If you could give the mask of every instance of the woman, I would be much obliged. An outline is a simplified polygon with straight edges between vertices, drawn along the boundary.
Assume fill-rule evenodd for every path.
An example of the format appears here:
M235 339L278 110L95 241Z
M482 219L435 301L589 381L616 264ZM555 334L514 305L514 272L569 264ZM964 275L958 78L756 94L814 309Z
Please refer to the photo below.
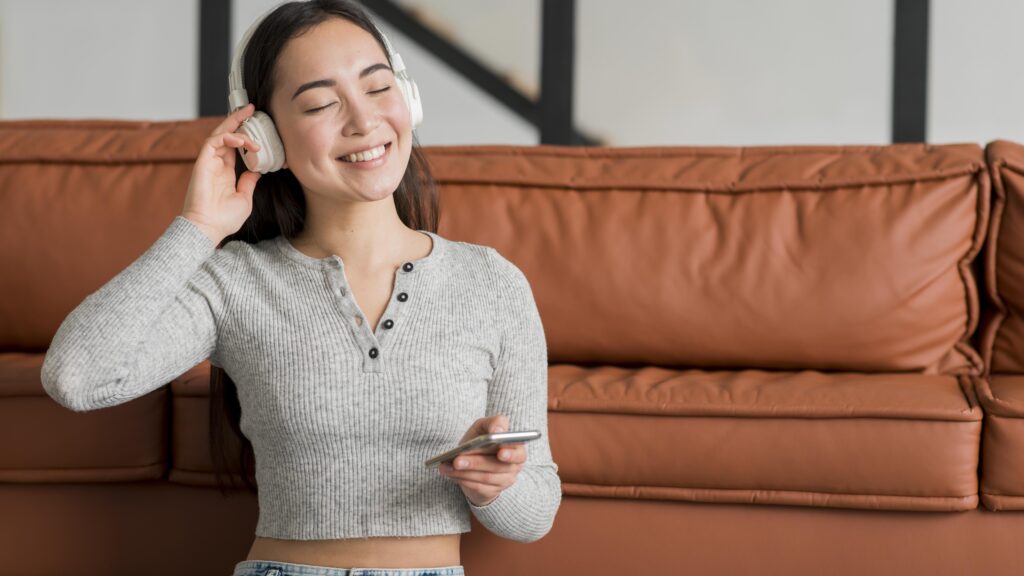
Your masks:
M547 358L544 332L529 284L522 272L493 248L445 239L436 233L436 196L427 164L414 143L409 105L396 86L393 63L379 32L362 10L345 0L280 4L254 28L242 58L244 86L253 103L231 113L205 141L194 166L182 212L148 251L74 310L57 331L42 368L43 387L61 404L78 411L118 405L156 389L208 358L212 364L211 417L225 413L243 440L243 453L254 458L260 510L256 537L246 559L236 565L234 576L314 574L330 575L461 575L460 536L470 530L469 513L494 534L527 543L548 533L562 495L547 437ZM257 153L261 147L239 128L257 109L272 118L285 154L279 171L245 171L237 152ZM529 444L505 444L498 453L473 451L439 467L425 467L425 460L479 434L513 430L539 430L542 438Z
M420 166L428 170L424 158L409 166L414 143L409 106L397 87L389 52L369 18L356 6L343 2L290 3L273 10L254 30L248 45L263 47L242 55L244 86L256 104L236 112L217 128L198 162L184 214L206 231L215 243L250 219L250 229L258 229L248 213L251 187L259 197L258 172L242 173L236 193L229 184L235 148L244 147L255 153L260 147L238 130L239 124L258 108L272 117L285 152L282 167L294 179L293 188L263 211L269 214L290 199L304 199L305 220L282 231L292 248L311 262L338 256L343 263L343 277L351 291L356 321L364 320L372 335L391 305L404 306L394 298L397 269L435 256L434 242L447 240L417 230L436 227L436 193L414 170ZM411 524L404 534L308 540L257 536L247 559L335 567L370 566L383 568L459 566L460 533L414 534ZM465 456L466 470L455 470L443 463L438 472L455 481L473 508L482 510L514 482L527 458L526 444L504 446L498 455L478 453ZM507 413L477 419L458 441L509 427ZM537 338L543 338L539 322L531 327L535 363L526 370L546 369L546 357L539 362ZM247 574L246 570L266 568L266 564L249 562L239 566L236 574ZM546 398L546 379L528 384ZM558 477L548 454L548 487ZM539 427L537 394L533 394L533 425ZM366 159L352 154L375 149L380 158ZM515 517L494 518L497 527ZM549 502L561 493L557 488L547 494ZM435 216L434 221L424 222L426 213ZM401 190L401 203L396 202L396 189ZM286 220L279 214L271 222Z

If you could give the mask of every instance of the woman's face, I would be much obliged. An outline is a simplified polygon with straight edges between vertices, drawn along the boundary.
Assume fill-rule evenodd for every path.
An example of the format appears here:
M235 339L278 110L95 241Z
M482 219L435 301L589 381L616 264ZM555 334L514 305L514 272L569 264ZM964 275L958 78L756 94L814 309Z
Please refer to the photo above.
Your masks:
M411 119L384 51L371 34L352 22L341 18L331 18L287 42L276 63L276 81L270 104L271 113L285 149L286 167L292 171L307 193L319 194L336 201L373 201L385 198L396 190L406 170L412 147ZM340 157L387 143L382 165L368 168L344 161Z

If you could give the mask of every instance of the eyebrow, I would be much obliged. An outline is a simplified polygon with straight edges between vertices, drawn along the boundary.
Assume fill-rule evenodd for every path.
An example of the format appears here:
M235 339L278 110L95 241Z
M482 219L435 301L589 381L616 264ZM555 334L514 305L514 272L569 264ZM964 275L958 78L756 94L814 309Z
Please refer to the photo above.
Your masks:
M298 88L291 98L292 101L303 92L314 88L335 86L338 83L332 79L321 79L302 84ZM366 68L360 72L359 77L361 79L376 71L384 69L391 70L389 65L382 63L376 63Z

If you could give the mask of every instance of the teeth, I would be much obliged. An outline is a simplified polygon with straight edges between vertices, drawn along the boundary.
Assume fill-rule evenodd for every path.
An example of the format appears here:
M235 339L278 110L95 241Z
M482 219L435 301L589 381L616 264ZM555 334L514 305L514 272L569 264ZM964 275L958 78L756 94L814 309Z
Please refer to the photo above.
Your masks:
M383 155L385 151L385 145L382 145L369 151L352 154L342 157L342 160L348 162L358 162L371 160L379 157Z

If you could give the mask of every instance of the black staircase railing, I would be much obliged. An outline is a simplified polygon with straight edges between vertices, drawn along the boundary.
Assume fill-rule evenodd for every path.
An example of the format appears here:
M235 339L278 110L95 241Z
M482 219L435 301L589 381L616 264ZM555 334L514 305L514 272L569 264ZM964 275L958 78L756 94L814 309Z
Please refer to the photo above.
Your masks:
M575 34L575 0L543 0L541 59L541 89L539 97L541 144L582 144L574 127L573 113Z
M928 42L929 16L929 0L895 0L892 115L892 139L893 143L926 141Z
M199 75L198 92L199 116L222 116L228 113L227 99L232 48L231 43L231 0L199 0L199 50L197 55Z

